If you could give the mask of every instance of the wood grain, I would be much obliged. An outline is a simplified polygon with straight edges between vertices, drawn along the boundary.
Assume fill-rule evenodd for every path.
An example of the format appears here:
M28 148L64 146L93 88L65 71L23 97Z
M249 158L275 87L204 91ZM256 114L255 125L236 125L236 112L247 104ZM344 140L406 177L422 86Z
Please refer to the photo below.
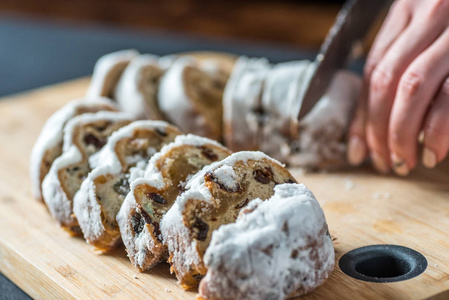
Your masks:
M130 264L122 247L107 256L94 251L80 238L71 238L53 221L43 205L32 199L28 174L29 154L43 124L52 113L69 101L84 94L88 80L83 79L7 98L0 101L0 137L2 158L0 164L0 270L33 298L58 299L86 298L151 299L195 299L195 293L180 290L165 263L148 272L139 273ZM338 173L320 174L303 174L298 170L291 170L298 180L306 184L315 194L325 211L331 233L336 238L335 245L337 261L343 253L361 246L387 243L403 245L419 251L427 258L429 266L422 275L407 281L385 284L362 282L344 275L337 266L330 278L324 285L302 299L420 299L434 297L442 300L449 297L449 196L449 163L445 163L434 170L418 169L405 179L392 176L382 177L375 174L368 169L350 170Z

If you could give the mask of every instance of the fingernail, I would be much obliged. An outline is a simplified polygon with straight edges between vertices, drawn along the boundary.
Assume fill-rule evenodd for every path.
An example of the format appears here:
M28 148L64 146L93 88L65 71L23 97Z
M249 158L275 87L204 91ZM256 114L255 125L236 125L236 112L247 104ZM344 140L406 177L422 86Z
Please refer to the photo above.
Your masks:
M393 169L396 174L402 176L406 176L408 175L410 171L408 166L404 159L400 158L400 157L393 153L391 156L392 163L393 165Z
M374 152L372 153L371 154L371 159L374 166L377 171L383 174L388 174L390 170L389 166L381 156Z
M362 163L365 157L366 153L366 146L364 142L357 136L356 137L355 135L350 137L348 144L348 153L347 155L348 161L351 165L356 166Z
M428 168L433 168L436 166L437 162L437 158L435 152L426 147L425 147L423 151L422 160L424 166Z

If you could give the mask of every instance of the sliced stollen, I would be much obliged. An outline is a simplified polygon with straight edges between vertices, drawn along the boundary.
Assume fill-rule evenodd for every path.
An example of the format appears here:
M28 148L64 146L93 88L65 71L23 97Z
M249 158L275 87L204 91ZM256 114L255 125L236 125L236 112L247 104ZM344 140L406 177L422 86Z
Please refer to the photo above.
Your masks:
M206 300L245 299L249 300L272 299L285 299L302 295L311 291L322 284L328 277L333 270L335 257L333 245L327 229L327 225L323 211L311 191L301 184L281 184L274 187L274 195L266 201L254 200L241 211L235 223L224 225L217 230L213 232L211 242L204 256L204 261L207 273L200 283L198 299Z
M114 95L115 99L122 110L129 113L138 118L147 118L153 120L163 120L165 118L159 109L157 101L157 95L159 87L159 83L162 76L173 60L173 57L159 57L154 55L147 54L134 57L124 71L118 82Z
M139 175L138 168L142 174L149 159L165 145L173 141L181 132L175 127L163 121L136 121L114 132L102 150L92 157L90 165L95 166L83 182L73 201L73 209L86 241L97 249L103 251L111 250L120 240L120 233L116 218L125 197L128 193L131 177Z
M90 84L87 91L87 98L102 96L112 98L113 98L114 91L121 75L132 59L140 54L135 50L129 49L131 50L122 50L107 54L101 57L96 63L93 72Z
M174 204L161 221L161 231L163 242L167 245L169 252L169 261L171 268L175 273L179 283L185 289L196 287L208 270L203 261L203 256L210 242L214 230L218 229L221 225L235 222L240 209L246 206L253 199L260 198L264 200L270 198L274 192L274 186L278 184L296 182L294 178L280 163L261 152L237 152L219 162L214 163L204 169L189 180L186 186L186 191L177 198Z
M222 120L223 108L222 104L223 92L229 75L220 66L220 60L213 59L200 61L191 56L182 56L176 59L161 79L158 94L158 105L161 112L166 116L167 120L180 127L183 131L203 136L217 140L221 140L222 130Z
M133 265L142 271L150 268L157 263L167 258L168 254L167 248L162 242L160 238L159 224L164 214L170 209L178 195L183 191L183 186L188 178L198 172L205 166L222 159L231 154L230 150L210 139L189 134L184 136L178 136L173 143L163 147L161 151L151 158L143 178L136 179L131 185L131 191L127 196L118 214L117 219L125 246L129 257Z
M259 146L259 136L261 128L261 98L265 79L271 66L267 60L263 58L254 58L240 57L237 61L233 69L223 95L223 136L225 145L234 151L247 150L258 150Z
M260 139L259 150L283 162L287 161L290 150L290 130L292 109L300 103L297 103L301 100L299 87L308 68L312 63L307 60L295 61L276 64L268 72L266 78L262 95L261 106L261 110L263 114L262 120L263 124L260 133Z
M32 150L30 161L30 175L32 183L32 191L35 198L42 201L42 190L41 186L44 178L47 174L54 160L62 154L63 144L63 129L66 123L75 116L86 113L92 113L100 111L114 111L119 110L110 99L99 97L91 99L78 99L70 102L52 115L47 121L42 129L40 134Z
M64 138L63 151L62 155L55 160L43 182L42 189L44 200L51 214L60 224L65 229L72 234L79 234L80 230L77 220L72 210L72 203L74 195L79 189L83 181L91 170L89 163L89 157L100 150L106 143L110 135L118 129L132 122L132 118L127 114L120 112L115 112L102 111L95 113L88 113L75 117L68 122L64 128Z
M350 121L356 104L360 94L362 82L361 78L357 75L348 71L339 71L334 77L326 93L306 116L292 125L293 129L290 155L287 162L292 166L296 166L305 167L313 169L330 169L346 165L346 136Z

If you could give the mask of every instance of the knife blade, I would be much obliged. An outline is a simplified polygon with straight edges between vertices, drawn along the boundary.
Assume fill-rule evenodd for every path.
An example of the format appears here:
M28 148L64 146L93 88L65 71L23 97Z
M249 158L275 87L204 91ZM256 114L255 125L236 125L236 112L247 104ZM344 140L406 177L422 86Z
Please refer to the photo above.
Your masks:
M319 100L323 95L336 71L344 67L347 63L355 43L361 41L365 36L379 14L391 0L347 0L338 14L335 22L328 33L315 60L315 70L311 77L309 84L304 94L297 118L299 120L307 114Z

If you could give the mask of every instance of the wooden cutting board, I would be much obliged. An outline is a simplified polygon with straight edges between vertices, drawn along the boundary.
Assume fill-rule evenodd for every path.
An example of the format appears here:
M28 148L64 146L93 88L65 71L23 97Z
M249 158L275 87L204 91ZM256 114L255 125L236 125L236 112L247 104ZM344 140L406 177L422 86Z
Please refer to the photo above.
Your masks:
M13 281L33 298L57 299L88 298L100 299L116 297L125 299L195 299L195 292L186 292L178 287L174 276L170 275L168 264L163 264L145 273L140 273L131 266L122 247L108 255L97 253L80 238L69 237L51 218L43 204L37 202L31 197L28 169L31 149L46 119L67 102L84 94L88 83L87 78L14 96L0 101L0 220L0 271ZM316 174L303 174L298 170L291 170L298 180L306 184L315 194L324 209L334 241L337 262L341 255L357 247L374 244L397 244L409 247L422 253L428 259L428 267L424 273L411 280L393 283L370 283L353 279L342 273L337 264L334 272L326 283L303 299L359 299L363 298L380 299L391 298L398 299L449 298L449 164L446 163L434 170L417 169L406 179L389 176L378 176L367 168L338 173Z

